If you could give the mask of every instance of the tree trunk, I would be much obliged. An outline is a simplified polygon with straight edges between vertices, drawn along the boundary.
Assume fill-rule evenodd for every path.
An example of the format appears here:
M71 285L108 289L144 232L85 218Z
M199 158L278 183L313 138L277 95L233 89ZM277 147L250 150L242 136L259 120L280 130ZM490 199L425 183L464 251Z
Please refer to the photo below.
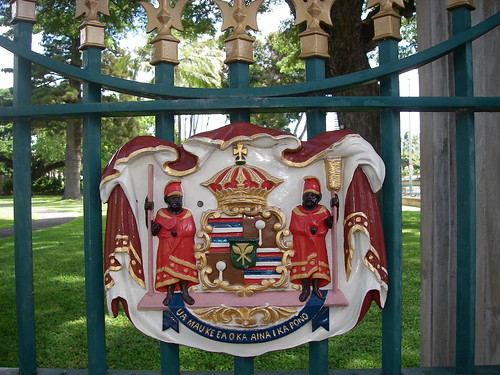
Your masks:
M66 134L65 165L64 173L65 179L65 187L62 199L82 199L80 184L81 174L81 164L82 124L82 120L78 119L72 119L67 121ZM70 63L71 65L79 67L82 65L79 49L80 42L79 38L73 38L71 42L72 43ZM81 93L81 86L80 82L73 80L69 80L69 84ZM80 102L80 93L77 102Z
M360 22L362 11L363 0L338 0L333 4L331 15L333 27L329 27L327 31L330 35L329 40L329 53L331 57L326 61L326 78L333 77L370 68L366 53L374 47L373 36L373 28L370 22ZM357 132L365 139L372 144L376 151L380 153L380 124L378 112L338 112L339 127ZM358 88L334 94L340 96L379 96L378 84Z
M81 153L82 127L81 120L68 120L66 132L65 170L64 168L65 182L65 187L62 199L81 199L80 181L81 173Z

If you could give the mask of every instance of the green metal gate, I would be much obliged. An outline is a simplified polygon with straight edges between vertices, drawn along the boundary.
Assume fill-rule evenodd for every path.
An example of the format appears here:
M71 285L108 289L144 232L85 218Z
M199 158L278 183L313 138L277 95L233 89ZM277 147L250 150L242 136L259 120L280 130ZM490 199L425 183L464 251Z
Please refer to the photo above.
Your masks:
M472 91L472 41L500 25L500 13L471 28L469 1L452 1L453 36L449 40L405 59L398 60L397 40L390 36L379 40L379 67L325 80L323 58L316 56L306 58L306 82L287 86L258 88L249 87L249 63L238 59L228 63L230 80L228 89L190 89L175 87L173 83L173 63L162 61L155 65L155 84L147 84L123 80L101 74L101 47L90 44L83 46L83 65L81 69L53 60L31 51L31 39L34 16L34 0L15 0L18 13L14 15L14 42L0 37L0 46L15 54L14 79L14 106L1 108L0 119L14 121L14 171L15 259L19 365L19 374L56 374L61 371L37 369L36 358L33 288L32 241L31 234L30 123L34 119L83 117L84 213L84 238L88 351L88 373L94 375L107 374L105 342L101 234L101 204L99 194L101 117L108 116L156 115L156 136L173 142L173 123L175 114L206 113L229 113L232 122L249 121L250 113L262 111L306 111L308 115L308 136L313 136L325 130L325 112L330 111L380 111L382 127L382 156L387 168L383 192L383 218L390 273L390 290L383 314L383 349L381 370L336 370L335 374L379 373L388 374L499 374L500 367L475 367L474 362L475 287L475 256L475 218L474 111L500 111L499 97L474 97ZM401 237L400 127L399 111L456 112L457 148L465 151L457 154L457 165L469 167L457 169L458 190L457 194L458 220L458 278L457 334L456 345L456 368L401 369ZM438 98L420 97L405 98L399 96L398 75L436 60L447 54L453 54L456 80L455 96ZM31 63L37 64L61 75L84 82L83 102L79 104L31 106ZM327 341L310 343L310 374L328 374ZM160 343L162 375L179 374L178 345ZM380 83L380 97L333 97L325 94L376 81ZM153 101L101 103L101 88L157 99ZM253 374L253 359L234 357L234 374ZM0 369L0 374L10 374L17 370ZM81 373L86 371L71 370L67 373Z

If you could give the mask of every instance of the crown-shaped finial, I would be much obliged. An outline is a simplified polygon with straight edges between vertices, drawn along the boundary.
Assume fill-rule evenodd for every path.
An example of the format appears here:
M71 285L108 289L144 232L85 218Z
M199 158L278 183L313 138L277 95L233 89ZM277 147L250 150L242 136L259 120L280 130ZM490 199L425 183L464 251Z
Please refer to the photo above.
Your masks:
M226 214L232 216L239 214L255 215L262 211L267 205L267 197L275 187L284 181L270 175L265 171L254 166L247 165L245 157L248 153L248 149L244 146L243 142L237 142L233 147L233 155L235 155L235 165L226 168L217 173L212 178L200 184L209 189L216 198L218 203L218 207Z

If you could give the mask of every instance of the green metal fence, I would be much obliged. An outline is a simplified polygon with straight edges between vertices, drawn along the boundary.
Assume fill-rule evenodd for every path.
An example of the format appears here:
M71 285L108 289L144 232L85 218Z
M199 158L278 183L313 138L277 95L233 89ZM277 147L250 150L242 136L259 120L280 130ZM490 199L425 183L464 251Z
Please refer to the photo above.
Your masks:
M232 121L249 121L250 113L262 111L306 111L308 115L308 132L309 138L325 130L325 112L379 110L382 124L382 156L387 168L383 192L383 219L390 274L388 299L383 313L382 336L382 370L335 370L336 374L380 373L392 375L401 374L499 374L500 367L478 367L474 366L475 282L475 187L474 154L474 111L500 111L499 97L474 97L472 91L472 41L500 25L500 13L471 28L470 7L465 5L452 8L453 35L449 40L405 59L398 59L397 40L390 38L379 41L379 67L325 80L323 58L316 57L306 58L307 82L286 86L258 88L249 87L249 64L244 62L228 63L230 82L228 89L191 89L175 87L173 83L173 64L162 62L156 65L155 84L148 84L123 80L101 74L101 48L91 46L83 49L83 65L81 69L52 60L31 50L31 38L34 19L16 18L13 23L14 41L0 37L0 46L14 53L14 106L1 108L0 119L14 121L14 183L16 302L20 375L57 374L62 370L37 369L36 358L32 250L31 230L30 127L32 119L83 117L84 213L84 238L88 351L88 371L68 370L63 373L85 373L97 375L107 374L104 321L103 269L101 239L101 204L99 195L101 118L107 116L156 115L156 136L173 142L173 115L196 113L229 113ZM401 226L400 132L399 111L456 112L457 148L464 151L457 154L457 180L463 182L457 186L458 228L457 311L456 368L401 369L401 283L402 277ZM456 81L455 96L438 98L420 97L405 98L399 96L398 75L447 55L453 53ZM37 64L57 73L84 82L83 102L78 104L37 106L31 104L31 63ZM310 374L329 374L327 341L310 343ZM178 345L160 343L161 375L180 374ZM323 95L374 81L380 81L380 97L339 97ZM101 103L101 88L157 99L153 101L119 103ZM234 373L240 375L253 374L253 358L234 358ZM18 369L0 369L0 374L16 373ZM291 372L301 374L308 371Z

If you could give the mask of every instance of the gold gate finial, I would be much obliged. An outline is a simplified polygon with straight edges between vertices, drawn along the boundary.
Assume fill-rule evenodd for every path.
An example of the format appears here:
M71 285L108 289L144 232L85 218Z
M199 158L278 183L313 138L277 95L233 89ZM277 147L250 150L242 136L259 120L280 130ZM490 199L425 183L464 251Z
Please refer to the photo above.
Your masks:
M253 56L253 49L252 45L255 40L246 34L246 27L250 28L255 31L258 31L257 18L257 11L264 0L257 0L250 2L246 7L245 0L234 0L232 6L228 3L222 0L214 0L222 12L223 17L222 32L233 27L233 33L225 40L226 48L226 63L241 61L250 63L254 63Z
M86 16L84 21L80 27L80 37L81 43L80 48L92 47L105 48L104 41L104 26L98 19L99 14L109 15L108 0L76 0L76 5L75 18L79 17L84 14Z
M96 22L100 23L98 20L98 14L100 13L105 15L109 15L108 0L77 0L76 4L76 8L75 17L78 17L84 14L86 15L85 22Z
M452 10L456 8L463 7L465 7L470 10L474 10L475 8L473 1L474 0L448 0L446 8L448 10Z
M11 12L11 22L16 22L20 20L25 21L36 22L35 15L35 10L36 0L10 0Z
M373 16L375 32L374 40L379 40L389 38L400 40L402 39L400 33L400 21L401 17L395 9L394 5L404 9L404 4L403 0L369 0L367 6L370 8L380 5L380 11L374 16Z
M299 34L301 41L301 58L306 58L314 56L328 57L328 34L324 31L322 29L320 25L321 22L331 26L332 24L330 13L333 4L336 0L314 0L310 1L296 0L292 0L296 11L296 26L306 21L306 30Z
M148 34L157 28L157 36L151 42L153 49L151 62L153 65L162 62L167 62L175 64L179 64L178 57L178 48L179 40L171 35L171 29L174 28L180 31L184 30L181 20L182 11L188 0L178 0L172 8L171 4L171 0L158 0L158 9L152 4L143 0L140 3L146 11L148 19L147 30Z
M222 32L232 27L234 28L232 35L238 35L245 34L246 27L248 27L258 32L258 27L256 18L258 9L264 0L251 1L246 7L244 0L234 0L233 6L222 0L215 0L222 13L223 17Z

